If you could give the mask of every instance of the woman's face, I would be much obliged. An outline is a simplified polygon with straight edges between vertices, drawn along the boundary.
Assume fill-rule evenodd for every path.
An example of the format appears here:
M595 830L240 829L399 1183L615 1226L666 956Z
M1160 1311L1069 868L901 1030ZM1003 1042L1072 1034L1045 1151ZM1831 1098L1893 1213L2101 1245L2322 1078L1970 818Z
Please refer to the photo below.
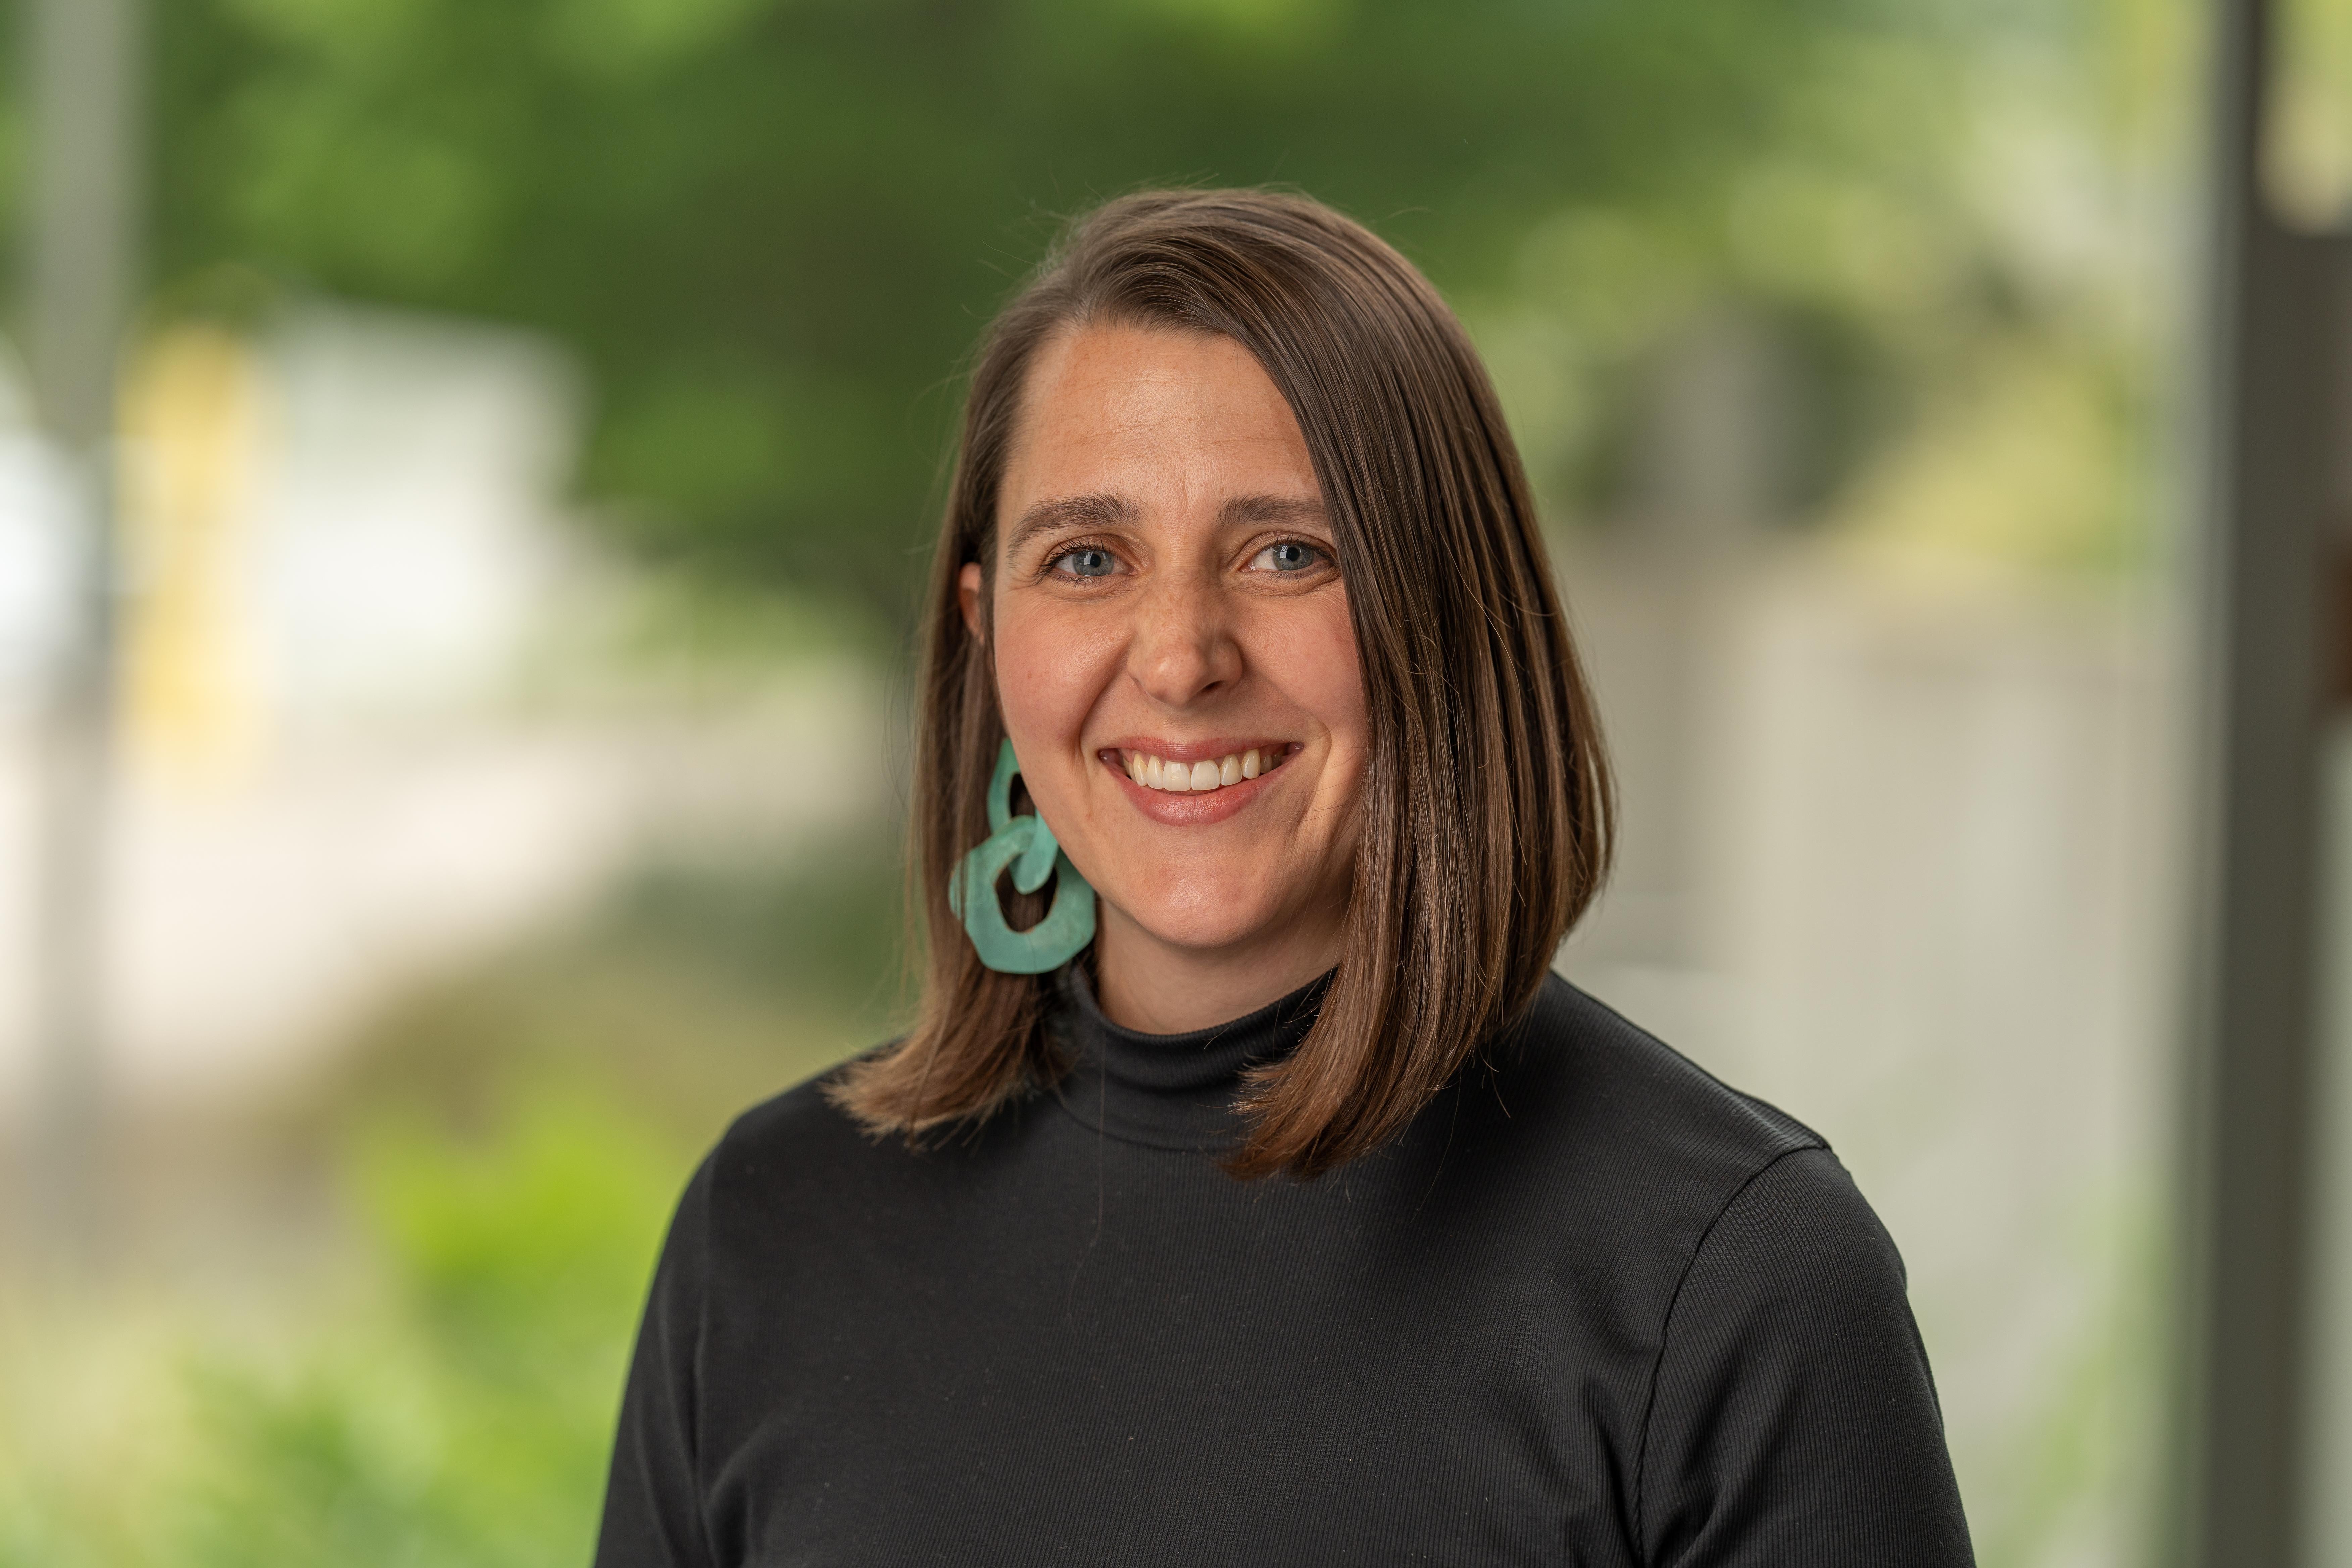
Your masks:
M991 610L1001 708L1031 796L1104 905L1098 956L1107 969L1153 950L1256 961L1295 985L1333 963L1348 900L1368 738L1366 709L1344 584L1307 449L1289 408L1252 354L1223 336L1126 327L1087 327L1049 343L1032 366L1000 496ZM967 564L961 584L966 622L980 635L981 569Z

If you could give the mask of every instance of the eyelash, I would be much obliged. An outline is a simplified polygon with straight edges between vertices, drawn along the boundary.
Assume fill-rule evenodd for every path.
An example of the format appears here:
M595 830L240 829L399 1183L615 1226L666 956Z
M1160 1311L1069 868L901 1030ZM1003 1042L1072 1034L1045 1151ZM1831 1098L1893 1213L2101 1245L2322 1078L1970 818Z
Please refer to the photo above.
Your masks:
M1062 562L1073 555L1091 551L1098 552L1117 557L1118 552L1114 545L1108 541L1079 539L1064 543L1049 555L1041 564L1034 577L1039 582L1056 574L1056 569ZM1094 579L1076 579L1088 582Z
M1117 557L1118 552L1115 545L1108 541L1080 539L1063 543L1042 563L1035 574L1035 580L1042 581L1055 574L1061 563L1075 554L1089 552L1098 552ZM1267 550L1286 544L1295 544L1314 552L1324 565L1336 564L1332 551L1326 543L1303 536L1282 536L1265 542L1253 552L1252 559ZM1285 575L1306 575L1304 571Z
M1317 540L1301 536L1281 536L1267 542L1253 553L1253 560L1258 554L1283 545L1297 545L1310 552L1319 558L1319 565L1336 565L1336 558L1330 547ZM1299 572L1282 574L1298 576L1315 568L1309 567Z

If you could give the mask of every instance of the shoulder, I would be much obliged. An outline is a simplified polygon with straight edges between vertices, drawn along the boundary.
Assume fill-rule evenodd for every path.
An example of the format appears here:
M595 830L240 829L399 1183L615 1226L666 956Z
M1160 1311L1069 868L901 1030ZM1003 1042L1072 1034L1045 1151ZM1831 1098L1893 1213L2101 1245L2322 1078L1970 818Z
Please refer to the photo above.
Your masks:
M1848 1313L1872 1314L1905 1300L1906 1274L1894 1242L1843 1167L1826 1147L1798 1149L1763 1167L1737 1192L1710 1226L1676 1308L1677 1320L1701 1319L1731 1310L1760 1317L1785 1314L1831 1322Z
M1458 1220L1543 1263L1580 1300L1605 1303L1611 1317L1657 1336L1680 1283L1719 1218L1759 1174L1800 1152L1826 1149L1822 1140L1796 1119L1724 1083L1567 981L1550 976L1528 1012L1470 1067L1417 1131L1424 1161L1407 1161L1405 1172L1435 1168L1425 1180Z
M1792 1151L1827 1147L1820 1136L1785 1111L1730 1087L1567 980L1549 976L1528 1015L1495 1045L1485 1070L1469 1080L1494 1099L1501 1113L1564 1149L1581 1150L1622 1172L1664 1176L1680 1170L1735 1186Z
M712 1148L706 1160L708 1200L719 1236L747 1223L761 1236L827 1232L837 1223L864 1224L889 1215L908 1222L945 1203L978 1172L1014 1156L1040 1120L1034 1100L1015 1100L978 1123L956 1129L912 1147L904 1137L872 1133L836 1101L835 1090L857 1060L894 1048L895 1040L826 1070L741 1112Z
M1637 1514L1653 1560L1716 1561L1746 1550L1776 1561L1958 1566L1971 1560L1967 1524L1947 1453L1933 1376L1906 1297L1903 1264L1889 1237L1831 1152L1818 1148L1791 1151L1748 1181L1710 1226L1673 1297L1653 1387L1640 1462Z
M1635 1515L1652 1561L1721 1561L1749 1552L1779 1562L1948 1564L1969 1562L1966 1528L1945 1452L1932 1379L1906 1300L1903 1263L1885 1228L1822 1139L1780 1110L1727 1086L1564 980L1552 979L1519 1027L1497 1044L1488 1082L1526 1164L1548 1178L1547 1224L1574 1232L1586 1288L1619 1303L1650 1345L1652 1379L1637 1438Z
M741 1111L711 1149L705 1163L705 1181L713 1205L725 1207L751 1200L788 1204L799 1196L837 1197L845 1186L856 1184L876 1165L897 1165L907 1152L898 1142L872 1138L834 1100L833 1090L851 1064L844 1062Z
M1603 1304L1613 1321L1641 1324L1643 1337L1658 1334L1678 1284L1719 1216L1758 1174L1797 1152L1825 1148L1821 1137L1776 1108L1734 1089L1568 982L1552 976L1526 1014L1472 1064L1420 1121L1398 1173L1420 1205L1541 1264L1578 1300Z
M851 1119L832 1100L832 1090L855 1061L890 1049L887 1044L826 1069L745 1109L735 1117L713 1150L715 1159L759 1164L813 1142L829 1143L844 1133L856 1139L858 1131Z

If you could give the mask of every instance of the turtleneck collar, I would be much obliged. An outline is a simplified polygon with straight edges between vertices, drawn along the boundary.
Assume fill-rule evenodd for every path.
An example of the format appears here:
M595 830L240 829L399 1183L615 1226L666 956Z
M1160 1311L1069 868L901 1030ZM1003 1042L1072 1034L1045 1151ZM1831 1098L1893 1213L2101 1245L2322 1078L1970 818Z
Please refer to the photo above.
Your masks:
M1246 1128L1232 1106L1247 1069L1287 1057L1311 1028L1331 977L1328 973L1264 1007L1224 1024L1182 1034L1151 1035L1122 1027L1103 1016L1082 963L1072 963L1061 972L1056 1024L1073 1060L1073 1069L1054 1090L1061 1104L1087 1126L1128 1142L1162 1149L1210 1151L1232 1148Z

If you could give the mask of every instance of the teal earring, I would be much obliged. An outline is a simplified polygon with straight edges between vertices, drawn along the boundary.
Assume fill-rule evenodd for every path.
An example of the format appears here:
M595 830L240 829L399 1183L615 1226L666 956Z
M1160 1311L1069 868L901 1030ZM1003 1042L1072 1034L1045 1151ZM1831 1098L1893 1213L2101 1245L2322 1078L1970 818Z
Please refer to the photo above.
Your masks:
M1051 972L1082 951L1097 934L1095 891L1072 865L1041 816L1010 814L1010 783L1021 771L1009 737L1003 742L989 790L987 805L992 836L960 861L948 890L950 908L960 918L983 965L1002 973L1029 974ZM1045 919L1028 930L1015 932L1007 923L995 890L996 879L1012 865L1013 888L1025 894L1041 889L1050 874L1056 879L1055 896Z

